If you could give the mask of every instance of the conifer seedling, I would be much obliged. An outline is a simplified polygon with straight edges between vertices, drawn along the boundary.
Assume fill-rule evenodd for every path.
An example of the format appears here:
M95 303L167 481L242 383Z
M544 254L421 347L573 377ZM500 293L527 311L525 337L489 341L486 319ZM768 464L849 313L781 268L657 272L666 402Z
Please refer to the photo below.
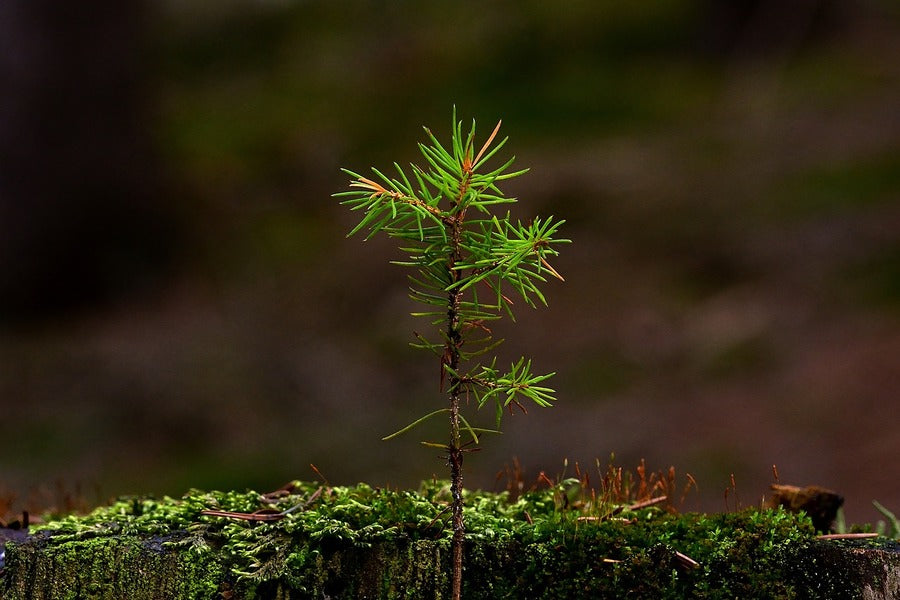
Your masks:
M478 445L483 434L498 433L504 410L525 409L524 401L547 407L554 401L554 390L543 385L553 374L534 374L531 361L523 357L504 370L497 365L497 359L483 359L503 341L494 338L490 325L505 315L514 320L512 294L531 307L547 302L540 288L549 277L564 280L549 261L558 254L556 245L570 240L553 238L564 221L535 218L526 223L511 218L510 213L496 215L497 208L515 203L517 199L504 196L499 187L504 181L525 174L527 170L512 171L513 157L494 169L487 166L508 139L496 142L500 122L476 153L474 120L466 134L453 109L451 144L445 148L426 127L427 143L418 144L425 166L411 165L407 171L395 162L392 176L373 168L371 178L343 168L352 179L350 190L334 194L363 217L347 236L367 230L366 239L380 233L399 240L407 259L393 262L409 268L410 298L425 308L412 314L429 320L435 331L429 335L416 334L412 346L434 353L440 363L440 387L444 406L425 415L384 439L403 434L425 421L444 414L450 420L447 442L421 442L445 451L450 468L452 539L452 598L460 599L464 532L462 470L464 453ZM490 406L495 410L495 429L474 427L461 411L473 399L475 408Z

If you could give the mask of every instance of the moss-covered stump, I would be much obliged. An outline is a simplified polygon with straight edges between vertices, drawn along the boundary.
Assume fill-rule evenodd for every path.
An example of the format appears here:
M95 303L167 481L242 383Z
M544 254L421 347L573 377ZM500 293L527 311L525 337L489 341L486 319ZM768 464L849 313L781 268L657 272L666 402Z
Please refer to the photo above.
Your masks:
M379 490L366 486L326 488L297 482L291 491L278 494L193 492L178 500L126 499L84 517L70 517L50 523L23 543L8 543L1 590L3 600L82 598L176 599L181 598L449 598L449 527L445 526L446 491L441 483L425 485L420 493ZM466 552L464 598L900 598L900 554L882 538L883 551L870 550L869 544L817 540L808 519L779 510L753 510L723 515L674 515L654 506L612 513L612 506L580 501L577 488L561 486L509 500L506 494L473 493L467 498L468 542Z

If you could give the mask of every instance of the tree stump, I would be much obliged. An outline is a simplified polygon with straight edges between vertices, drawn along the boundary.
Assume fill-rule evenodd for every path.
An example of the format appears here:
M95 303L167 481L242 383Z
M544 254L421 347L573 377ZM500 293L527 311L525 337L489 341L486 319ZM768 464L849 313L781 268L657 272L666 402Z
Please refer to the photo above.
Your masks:
M2 600L81 599L211 599L301 598L444 599L450 595L450 526L444 522L446 504L437 488L423 493L378 490L365 486L320 490L308 485L261 511L257 507L267 496L254 493L193 493L179 500L127 499L83 517L67 517L46 530L7 543L0 592ZM878 600L900 600L900 544L887 538L839 540L817 538L808 518L777 509L754 509L730 514L674 514L655 506L588 517L568 513L555 490L547 490L511 501L502 494L474 494L467 499L469 528L465 548L463 598L470 599L518 598L539 599L603 598L812 598Z

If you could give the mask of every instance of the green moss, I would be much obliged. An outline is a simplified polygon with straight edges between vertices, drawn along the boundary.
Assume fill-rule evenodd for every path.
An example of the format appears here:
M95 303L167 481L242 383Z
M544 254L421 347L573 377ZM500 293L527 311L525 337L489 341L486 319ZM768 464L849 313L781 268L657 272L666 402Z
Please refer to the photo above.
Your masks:
M82 517L69 516L46 524L30 543L9 547L3 598L51 597L24 591L26 586L51 580L73 591L66 597L217 598L226 590L236 598L364 597L393 598L445 598L448 588L450 530L447 511L448 489L445 481L425 483L419 492L379 489L364 485L319 489L317 484L297 482L293 492L271 501L256 492L190 492L180 499L125 498ZM656 507L610 514L614 507L584 500L580 489L569 480L553 488L526 494L512 501L507 493L468 493L465 598L653 597L660 598L806 597L810 588L827 584L799 566L815 540L809 519L778 510L751 510L730 514L673 514ZM204 509L249 513L263 509L288 512L280 521L258 522L200 514ZM691 569L677 553L693 558L700 565Z

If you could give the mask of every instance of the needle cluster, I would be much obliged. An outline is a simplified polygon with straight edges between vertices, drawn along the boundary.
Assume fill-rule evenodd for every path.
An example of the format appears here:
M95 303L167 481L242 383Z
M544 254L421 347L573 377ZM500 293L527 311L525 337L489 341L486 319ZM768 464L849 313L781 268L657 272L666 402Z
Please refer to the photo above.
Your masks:
M528 169L512 171L513 157L495 169L485 166L506 143L507 137L494 144L500 127L499 122L478 152L474 153L475 124L465 133L454 112L451 145L446 149L426 127L429 143L418 144L426 166L410 165L409 174L395 162L392 177L375 168L371 178L344 169L352 177L351 190L337 194L351 208L364 214L349 236L367 229L366 239L380 232L399 240L407 259L393 262L411 268L409 296L424 308L411 314L429 319L436 331L432 338L417 333L413 346L430 351L440 358L442 390L450 382L449 392L475 397L479 409L490 403L495 408L496 425L499 429L504 407L522 406L522 399L550 407L555 391L541 384L554 374L533 374L531 361L522 358L505 371L497 368L495 359L484 365L476 361L503 342L493 337L490 324L505 315L514 320L512 290L530 306L548 303L539 286L549 278L564 279L548 261L557 255L556 244L570 241L553 238L564 220L534 218L531 222L512 221L509 211L499 217L492 212L498 205L513 204L517 199L504 196L498 184L526 173ZM474 427L461 414L462 427L476 444L480 433L491 431ZM445 408L429 414L385 439L401 434L425 420L450 409Z

